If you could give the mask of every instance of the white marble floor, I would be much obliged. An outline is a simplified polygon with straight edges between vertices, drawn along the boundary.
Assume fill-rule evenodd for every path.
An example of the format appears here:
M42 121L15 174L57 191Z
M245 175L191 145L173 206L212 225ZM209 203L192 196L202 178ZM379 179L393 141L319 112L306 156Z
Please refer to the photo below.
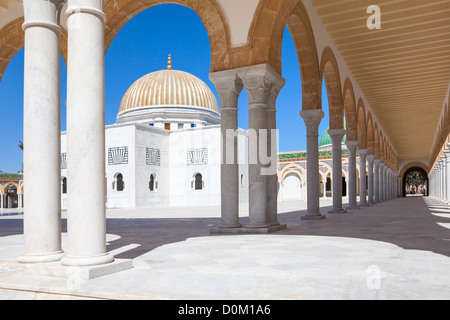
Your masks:
M399 199L343 216L328 216L325 222L303 222L293 223L284 234L216 236L201 236L162 245L133 259L132 269L85 281L72 276L78 271L72 268L66 277L54 277L16 273L10 264L20 252L22 244L22 235L13 235L0 238L0 299L165 299L169 300L188 299L237 300L252 299L280 299L284 300L319 299L450 299L450 255L436 253L428 249L436 243L450 247L450 230L445 226L450 216L444 215L448 208L430 198L425 200L431 209L427 208L423 199ZM426 250L406 248L391 239L397 228L408 228L407 224L400 226L401 220L393 220L384 225L386 215L401 216L402 211L409 213L408 220L412 228L422 228L424 219L429 219L429 228L439 228L439 233ZM336 236L327 231L344 224L359 223L365 219L367 223L360 233ZM139 247L141 243L135 242L116 248L113 253L118 254ZM386 232L386 241L364 239L364 228L382 238ZM122 238L116 234L108 234L108 242L112 244ZM400 237L410 237L420 244L420 236L406 232ZM286 204L280 211L288 212L299 204ZM300 226L316 234L301 234ZM209 216L205 212L196 212L201 216ZM424 235L426 230L419 229Z

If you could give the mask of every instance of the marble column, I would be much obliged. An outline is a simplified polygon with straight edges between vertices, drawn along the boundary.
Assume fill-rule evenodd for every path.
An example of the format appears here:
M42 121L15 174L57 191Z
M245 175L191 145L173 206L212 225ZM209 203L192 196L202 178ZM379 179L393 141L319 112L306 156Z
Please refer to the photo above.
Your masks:
M386 200L391 200L391 194L390 190L391 184L391 169L388 167L387 166L386 173Z
M3 209L4 203L3 205L4 201L4 194L0 194L0 209Z
M239 222L239 179L238 148L238 138L237 134L238 124L238 99L243 87L242 81L237 76L235 72L229 72L225 71L211 74L210 78L217 90L220 98L221 106L221 123L222 145L221 182L221 215L222 221L218 228L239 228L243 226Z
M348 189L349 197L349 205L347 210L355 210L360 208L357 205L357 186L356 163L356 152L358 144L358 141L347 141L346 143L348 150L348 157L349 165L348 163L349 171L349 191Z
M444 151L444 152L447 169L446 174L446 178L447 184L446 193L447 201L450 202L450 184L449 186L450 178L450 150L448 149Z
M441 160L438 160L439 165L438 168L439 169L438 174L439 175L438 179L439 183L438 185L439 195L439 199L442 200L442 191L443 175L442 177L443 169Z
M379 183L378 187L379 191L379 202L384 202L384 177L383 175L384 171L384 167L385 167L384 163L380 162L379 167Z
M380 203L379 190L379 180L380 182L379 171L380 159L376 159L375 161L374 159L374 202L376 203Z
M389 196L390 200L394 199L394 174L392 170L393 169L389 169Z
M266 180L267 184L267 213L270 225L275 226L281 225L278 219L278 204L277 200L278 192L278 177L277 172L278 150L277 139L276 104L276 100L282 88L285 84L285 80L278 76L278 81L274 83L268 96L268 100L266 112L266 120L268 132L267 141L267 150L270 161L270 165L276 170L269 170Z
M442 200L443 202L447 202L448 201L447 196L447 171L449 171L447 167L447 163L445 154L442 154L440 158L441 160L440 159L442 166L442 182L441 186L442 190Z
M62 265L77 266L90 266L106 264L113 261L113 256L106 252L105 163L105 96L104 73L104 29L105 15L103 11L103 1L91 0L68 0L67 18L68 33L67 130L67 179L69 192L67 196L68 234L68 253L62 260Z
M382 172L383 178L383 197L383 201L387 201L388 200L387 195L387 184L388 180L387 175L388 166L385 164L383 168L383 174Z
M358 152L360 160L360 201L359 206L362 207L368 207L368 204L366 198L366 165L368 149L359 149Z
M368 181L368 205L373 205L375 204L374 199L374 165L375 155L368 155L367 158Z
M319 109L307 110L299 112L305 123L307 132L307 214L301 218L304 220L319 219L323 219L326 217L320 213L319 190L319 170L318 131L320 123L324 116L324 112Z
M241 71L239 75L247 92L249 103L248 107L249 111L249 218L250 222L247 227L252 228L267 228L271 226L268 215L268 207L267 186L268 176L272 174L269 169L270 163L265 163L267 159L267 139L269 135L267 117L268 99L274 84L279 76L275 71L267 65L258 65ZM276 162L273 170L276 174Z
M25 34L24 89L24 142L26 146L24 150L24 179L26 196L24 206L26 213L24 217L24 251L17 261L24 263L38 263L58 261L64 255L61 246L61 217L59 183L60 177L60 44L61 30L59 26L59 12L65 1L23 0L25 20L23 27Z
M332 186L333 208L328 212L332 214L337 213L346 213L342 206L342 140L345 135L346 131L343 129L335 129L331 130L328 130L328 134L329 134L332 140L333 165L332 172Z

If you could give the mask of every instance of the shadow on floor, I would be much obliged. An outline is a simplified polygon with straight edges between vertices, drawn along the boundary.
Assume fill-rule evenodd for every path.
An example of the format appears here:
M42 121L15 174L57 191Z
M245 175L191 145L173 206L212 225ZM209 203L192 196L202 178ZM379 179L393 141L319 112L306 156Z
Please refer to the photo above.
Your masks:
M445 255L450 257L450 230L442 226L442 223L450 223L450 219L433 215L432 210L436 206L425 198L413 197L408 197L382 203L372 207L351 211L346 214L331 215L327 213L330 207L321 208L321 213L327 215L326 220L314 221L301 221L301 216L306 214L305 210L294 211L279 214L279 222L287 224L288 228L274 233L282 235L301 235L346 237L380 241L391 243L406 249L425 250ZM163 245L179 242L194 237L225 237L233 235L210 235L209 230L215 227L220 223L220 219L207 218L183 219L107 219L107 233L120 236L120 239L111 242L108 246L108 252L133 244L128 251L118 254L116 258L133 259ZM23 233L23 220L0 220L0 237ZM62 222L62 232L67 232L67 222L64 218ZM239 221L244 225L248 222L248 218L243 218ZM427 207L427 202L430 206L431 210Z

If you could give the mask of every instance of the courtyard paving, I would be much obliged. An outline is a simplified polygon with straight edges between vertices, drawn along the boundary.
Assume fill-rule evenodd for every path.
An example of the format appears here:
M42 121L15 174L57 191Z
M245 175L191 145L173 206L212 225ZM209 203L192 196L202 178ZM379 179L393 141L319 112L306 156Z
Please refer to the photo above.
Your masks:
M212 235L208 232L220 222L220 207L167 208L126 210L107 210L108 249L118 259L131 259L134 268L87 281L72 276L62 277L23 273L12 267L23 249L22 215L0 215L0 299L85 299L252 300L346 299L450 299L450 208L433 198L410 197L394 200L338 215L327 214L331 204L330 198L321 202L322 212L328 218L320 221L304 221L299 218L305 214L306 202L279 203L279 222L287 224L287 229L268 235ZM244 204L241 211L241 221L244 225L248 219L248 211ZM63 212L63 250L66 244L66 220Z

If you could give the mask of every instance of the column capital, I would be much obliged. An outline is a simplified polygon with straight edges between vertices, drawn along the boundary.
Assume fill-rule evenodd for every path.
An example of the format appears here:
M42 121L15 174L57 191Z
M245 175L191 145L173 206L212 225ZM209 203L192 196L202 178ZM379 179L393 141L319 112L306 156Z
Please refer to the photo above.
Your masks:
M368 149L360 149L356 152L358 153L360 157L367 157L368 151Z
M359 142L357 141L348 141L345 143L350 153L351 152L356 153L356 149L357 149Z
M450 150L444 150L444 153L446 157L446 163L449 164L450 162Z
M247 92L250 104L267 104L267 101L270 94L278 93L285 84L285 79L280 75L268 64L261 64L235 69L237 75L242 81Z
M380 165L381 164L381 160L379 159L375 159L374 161L374 165Z
M333 142L339 142L341 145L344 135L345 137L346 131L345 129L344 129L332 129L328 130L328 133L331 138Z
M68 17L73 14L80 13L87 13L92 14L104 21L106 20L106 16L104 12L104 0L68 0L68 7L66 11L67 18Z
M42 27L50 29L58 33L62 33L59 24L60 11L64 5L66 1L64 0L52 0L48 1L40 0L22 0L23 5L24 9L24 22L22 26L24 31L31 27Z
M367 161L370 163L374 163L375 159L375 155L369 155L371 154L367 155Z
M267 111L272 111L276 112L276 101L279 94L284 85L284 81L283 83L276 82L278 83L274 83L269 93L267 100Z
M310 136L317 136L318 138L318 129L321 121L324 117L324 112L320 109L315 109L311 110L305 110L300 112L300 115L303 119L305 123L307 130L307 137Z
M228 109L233 108L237 109L238 102L239 96L243 88L243 84L241 80L233 70L225 70L227 71L214 72L209 75L210 80L214 85L218 93L220 100L221 105L221 109Z

